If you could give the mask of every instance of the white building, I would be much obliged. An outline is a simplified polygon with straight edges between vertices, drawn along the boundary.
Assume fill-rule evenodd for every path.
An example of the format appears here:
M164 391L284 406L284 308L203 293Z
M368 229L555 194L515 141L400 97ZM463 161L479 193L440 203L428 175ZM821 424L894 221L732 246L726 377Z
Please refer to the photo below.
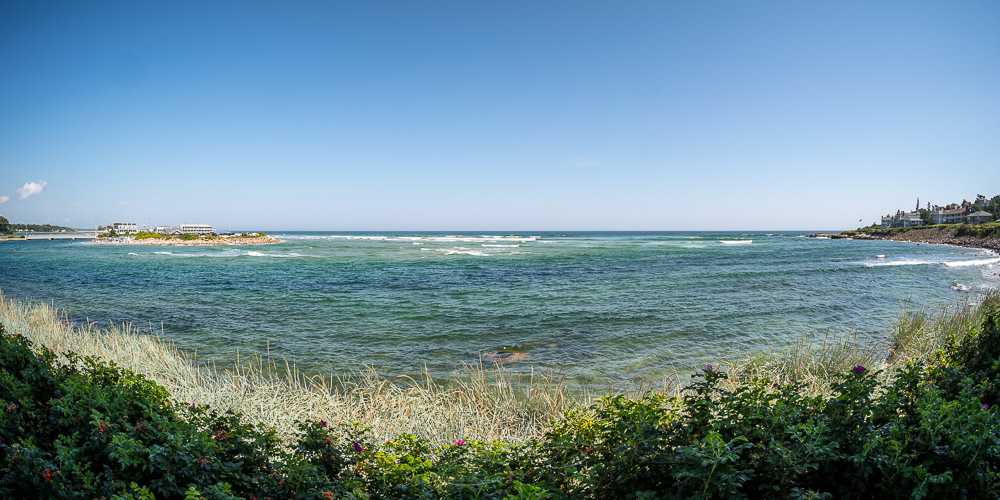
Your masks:
M925 225L918 211L908 212L897 211L896 215L886 216L882 217L880 228L887 228L912 227Z
M951 209L944 209L939 207L931 213L932 224L954 224L963 222L966 210L961 208Z
M213 227L211 225L201 224L181 224L180 229L184 234L207 235L215 232Z
M992 221L993 217L992 213L984 211L978 211L968 215L966 219L968 223L976 225Z
M155 233L171 236L174 236L183 234L179 226L157 226L154 230Z
M118 234L134 234L138 233L137 223L124 223L116 222L111 224L110 229L114 232Z

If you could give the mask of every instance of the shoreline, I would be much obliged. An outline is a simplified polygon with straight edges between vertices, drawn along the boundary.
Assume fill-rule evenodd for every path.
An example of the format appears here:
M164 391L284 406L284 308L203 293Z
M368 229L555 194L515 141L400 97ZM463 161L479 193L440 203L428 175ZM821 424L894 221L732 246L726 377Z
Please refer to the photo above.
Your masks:
M234 237L230 238L220 237L209 239L184 240L180 239L154 238L145 238L137 240L131 238L127 238L123 240L115 240L103 238L94 238L92 243L102 245L133 245L156 246L226 246L249 245L259 245L283 243L283 240L267 236L260 237Z
M838 233L814 233L806 237L825 239L882 240L948 245L958 247L986 250L1000 256L1000 237L956 236L957 227L942 227L938 228L910 229L896 232L890 234L852 233L848 232Z

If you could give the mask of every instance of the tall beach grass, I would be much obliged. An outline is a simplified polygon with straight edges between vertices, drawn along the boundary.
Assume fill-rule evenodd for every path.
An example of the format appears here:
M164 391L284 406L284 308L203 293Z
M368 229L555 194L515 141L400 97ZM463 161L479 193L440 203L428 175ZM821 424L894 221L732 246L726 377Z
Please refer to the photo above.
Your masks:
M240 357L232 367L220 369L200 363L155 332L151 325L147 330L134 329L131 324L101 326L71 323L57 308L44 302L28 303L0 294L0 320L10 332L22 334L35 344L45 346L59 354L67 352L113 362L122 367L144 375L164 387L176 400L241 413L253 422L275 428L282 437L288 437L297 420L321 419L331 422L358 422L371 428L373 437L385 439L407 432L440 444L463 438L520 442L539 436L550 421L562 415L563 410L588 402L570 394L561 375L551 370L523 375L505 369L501 364L481 363L466 366L465 376L446 384L436 382L426 372L418 378L404 377L388 379L369 369L354 377L334 379L306 375L287 362L256 354Z
M915 360L926 359L930 354L944 346L949 337L963 338L971 327L981 324L985 313L990 307L1000 305L1000 291L992 290L983 295L970 297L953 305L935 309L929 308L914 309L903 302L899 315L884 336L868 342L860 342L855 334L830 333L822 337L804 338L789 349L746 354L722 364L729 376L727 383L731 389L754 379L767 379L774 385L801 384L812 394L827 394L831 384L854 366L863 366L874 371L882 370L882 378L891 377L895 369Z
M158 334L151 325L145 331L124 325L74 324L54 306L44 303L26 303L0 293L0 320L6 328L58 353L72 352L108 361L146 376L167 389L177 400L241 413L251 421L274 428L286 438L297 420L321 419L333 422L358 422L371 428L375 439L387 439L406 432L442 445L458 439L497 440L508 443L521 443L543 434L553 420L561 418L565 410L590 404L593 396L569 389L563 374L549 370L522 375L490 362L466 365L464 375L446 382L436 381L427 372L416 378L404 377L387 378L368 368L352 377L334 379L304 374L285 361L258 354L240 356L234 365L223 369L201 363ZM773 384L801 384L814 394L825 394L834 380L857 364L891 375L892 369L914 359L922 359L943 345L950 335L961 336L982 320L983 304L1000 306L1000 293L993 291L982 297L938 310L904 308L885 337L873 343L860 343L854 335L828 335L821 339L803 339L789 350L752 353L722 363L731 389L753 379L767 378ZM647 390L677 394L677 378L633 388L626 395L637 397Z

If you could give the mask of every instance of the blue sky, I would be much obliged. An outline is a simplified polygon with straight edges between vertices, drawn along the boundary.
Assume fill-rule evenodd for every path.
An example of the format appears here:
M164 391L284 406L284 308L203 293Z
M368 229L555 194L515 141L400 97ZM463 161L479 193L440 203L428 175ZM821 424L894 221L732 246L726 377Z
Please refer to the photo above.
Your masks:
M613 230L842 229L921 202L946 203L1000 190L1000 2L923 2L869 2L517 2L4 2L0 7L0 187L0 213L12 220L89 227L114 221L162 224L209 223L221 228L331 230Z

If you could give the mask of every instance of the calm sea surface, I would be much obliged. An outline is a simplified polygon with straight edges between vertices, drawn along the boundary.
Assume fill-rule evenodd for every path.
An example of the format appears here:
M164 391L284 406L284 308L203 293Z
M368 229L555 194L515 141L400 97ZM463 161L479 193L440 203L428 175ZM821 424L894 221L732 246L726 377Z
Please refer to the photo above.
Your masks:
M999 285L1000 258L987 252L936 245L881 241L822 240L803 237L803 233L274 233L284 244L245 247L161 247L130 245L100 245L78 241L0 242L0 290L23 300L53 301L77 321L151 323L185 349L197 349L199 360L232 361L237 349L283 355L309 370L338 374L355 374L362 363L388 375L415 374L424 365L436 377L445 378L462 373L462 362L478 361L480 354L508 348L528 353L529 360L515 364L519 370L550 365L565 370L578 382L628 384L664 376L747 351L788 345L808 334L856 331L861 339L881 338L906 300L913 307L948 305Z

